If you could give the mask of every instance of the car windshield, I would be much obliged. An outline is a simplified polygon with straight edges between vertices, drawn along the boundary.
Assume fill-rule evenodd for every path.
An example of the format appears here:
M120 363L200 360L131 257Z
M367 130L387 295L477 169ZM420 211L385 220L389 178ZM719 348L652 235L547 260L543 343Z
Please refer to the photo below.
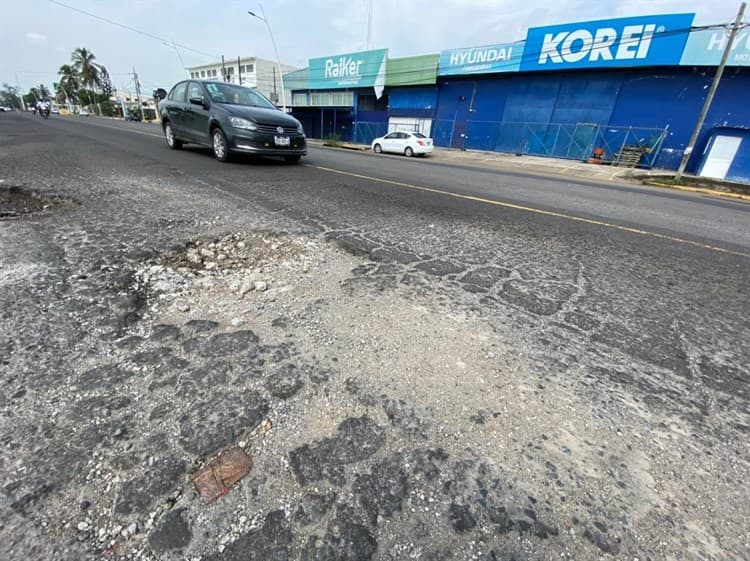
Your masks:
M220 83L206 83L205 86L213 102L217 103L268 108L275 108L275 106L264 97L256 91L250 88Z

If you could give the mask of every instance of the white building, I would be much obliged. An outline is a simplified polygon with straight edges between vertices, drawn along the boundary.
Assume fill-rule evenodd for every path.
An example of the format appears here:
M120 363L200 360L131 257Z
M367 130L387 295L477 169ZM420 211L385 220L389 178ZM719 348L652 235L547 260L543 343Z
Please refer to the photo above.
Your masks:
M221 61L203 65L190 67L187 69L192 79L200 79L224 81L256 88L267 97L281 106L281 83L277 63L272 61L255 57L245 57L239 59L225 60L223 68ZM284 74L298 69L296 67L282 64L281 69ZM285 87L287 104L290 104L291 92Z

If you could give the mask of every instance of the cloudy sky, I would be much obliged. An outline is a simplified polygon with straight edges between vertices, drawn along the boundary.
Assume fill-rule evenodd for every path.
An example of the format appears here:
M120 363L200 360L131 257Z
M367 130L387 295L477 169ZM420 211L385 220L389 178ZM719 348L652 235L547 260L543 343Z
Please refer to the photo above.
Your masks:
M157 38L167 39L194 50L178 49L187 66L211 62L214 54L218 57L256 56L273 59L273 49L264 23L247 15L247 10L259 11L257 0L58 0L0 0L0 80L26 89L41 82L51 86L59 66L69 62L71 50L85 46L108 68L116 88L131 88L131 72L135 66L146 92L156 87L167 87L185 75L177 52ZM527 27L597 19L661 13L696 12L696 25L732 22L740 0L528 0L523 2L516 0L373 0L373 48L389 48L390 57L439 52L444 49L523 40ZM366 43L368 0L266 0L263 5L284 63L304 67L308 58L364 49ZM59 3L74 7L157 37L149 37L85 15Z

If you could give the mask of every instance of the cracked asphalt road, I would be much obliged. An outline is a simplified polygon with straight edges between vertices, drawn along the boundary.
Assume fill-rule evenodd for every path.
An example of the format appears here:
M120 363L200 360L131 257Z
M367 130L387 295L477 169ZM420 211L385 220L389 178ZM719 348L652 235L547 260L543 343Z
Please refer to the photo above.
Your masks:
M749 559L748 435L750 207L744 204L632 186L598 185L448 166L435 162L313 148L303 167L250 159L222 166L201 150L168 151L154 126L93 120L38 119L10 113L0 120L0 194L18 193L31 213L0 221L0 436L0 559L273 559L326 560ZM249 453L254 467L226 495L207 505L197 495L190 478L219 453L235 445Z

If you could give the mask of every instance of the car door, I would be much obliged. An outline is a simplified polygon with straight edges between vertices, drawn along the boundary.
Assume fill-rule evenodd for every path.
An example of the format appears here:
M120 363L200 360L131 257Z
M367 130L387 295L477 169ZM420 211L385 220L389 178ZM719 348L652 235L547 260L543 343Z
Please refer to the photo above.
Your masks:
M397 146L396 146L398 134L397 132L393 132L386 135L383 139L383 144L382 148L384 152L392 152L397 151Z
M182 139L187 139L187 133L185 129L184 114L187 89L188 82L181 82L174 86L167 99L166 108L167 117L171 124L174 135Z
M202 144L209 144L209 139L208 133L209 111L203 104L208 102L208 96L200 83L191 81L188 86L184 115L185 127L189 140ZM194 103L200 99L201 104Z

